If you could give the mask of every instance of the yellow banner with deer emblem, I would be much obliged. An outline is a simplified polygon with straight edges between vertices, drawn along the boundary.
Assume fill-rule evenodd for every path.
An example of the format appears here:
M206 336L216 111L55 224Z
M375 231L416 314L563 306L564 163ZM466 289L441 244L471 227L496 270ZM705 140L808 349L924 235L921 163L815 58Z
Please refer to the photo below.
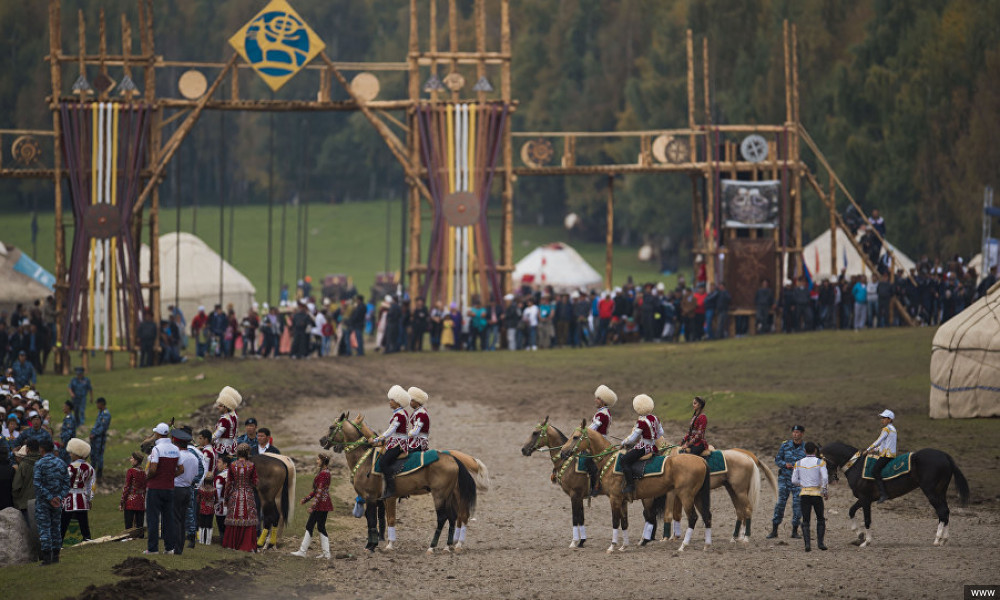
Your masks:
M286 0L273 0L228 40L236 51L262 78L272 90L276 91L281 87L325 48L325 44L305 22Z

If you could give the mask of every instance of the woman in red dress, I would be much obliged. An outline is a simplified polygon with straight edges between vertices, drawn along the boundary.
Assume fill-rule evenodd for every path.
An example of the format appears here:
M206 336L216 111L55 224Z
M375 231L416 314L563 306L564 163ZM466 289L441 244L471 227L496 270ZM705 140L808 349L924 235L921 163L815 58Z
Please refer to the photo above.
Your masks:
M318 454L316 463L319 470L314 479L312 492L302 500L302 504L314 499L313 506L308 509L309 515L306 526L306 530L299 551L291 553L294 556L305 557L311 541L314 526L318 529L321 542L322 553L319 558L329 559L331 555L329 541L325 525L329 511L333 509L329 492L331 478L329 468L330 456L325 454Z
M125 528L142 527L145 522L146 475L141 465L145 457L137 451L130 456L131 467L127 472L119 509L124 512Z
M682 439L681 451L699 455L703 453L707 448L708 444L705 438L705 434L707 426L707 418L703 413L705 405L705 400L700 397L695 397L692 402L692 406L694 410L690 424L688 434Z
M226 525L223 540L223 547L252 552L257 552L256 529L258 521L254 490L258 482L258 478L255 465L249 461L250 449L246 443L242 443L237 446L236 453L237 459L229 465L225 494L227 509Z

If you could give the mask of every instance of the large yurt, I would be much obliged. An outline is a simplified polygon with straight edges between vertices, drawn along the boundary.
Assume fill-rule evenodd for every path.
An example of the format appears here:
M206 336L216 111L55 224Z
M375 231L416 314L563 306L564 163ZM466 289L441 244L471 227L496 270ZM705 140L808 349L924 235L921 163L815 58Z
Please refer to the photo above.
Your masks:
M0 241L0 311L11 311L19 304L29 307L37 300L42 300L53 294L54 277L42 268L18 248L13 246L8 246Z
M161 289L161 315L168 315L167 306L177 304L190 322L200 305L210 312L215 304L221 303L225 307L231 303L238 317L245 315L254 301L255 289L250 280L213 250L203 241L192 233L164 233L159 239L159 258ZM143 244L140 251L140 272L145 280L149 271L149 247ZM220 281L220 264L221 268L221 286Z
M870 274L862 257L851 243L847 233L839 226L836 230L836 273L831 273L831 230L828 229L805 246L802 255L803 261L813 274L838 275L846 269L847 276ZM892 250L897 262L893 269L902 269L908 272L915 267L915 262L887 240L887 247Z
M561 242L556 242L537 247L515 265L512 280L515 286L526 285L533 287L552 286L555 292L560 293L581 290L598 289L603 287L603 277L569 245Z
M985 296L940 326L933 340L930 370L931 381L929 411L931 418L967 418L1000 416L1000 283L996 283Z

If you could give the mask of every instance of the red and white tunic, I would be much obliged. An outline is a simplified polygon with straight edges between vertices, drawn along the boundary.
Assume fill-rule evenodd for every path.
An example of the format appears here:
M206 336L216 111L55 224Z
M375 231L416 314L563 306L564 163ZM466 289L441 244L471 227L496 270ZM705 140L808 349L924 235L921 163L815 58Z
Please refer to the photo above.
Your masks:
M238 414L234 411L221 416L218 421L216 430L213 435L213 446L217 454L226 454L235 455L238 421Z
M237 527L256 527L258 519L254 488L259 484L255 464L240 458L229 466L225 492L227 512L225 525Z
M650 414L638 418L636 424L628 438L622 443L627 444L635 443L635 448L653 452L657 450L655 440L663 435L663 431L662 426L656 416Z
M408 440L407 425L407 412L402 408L397 408L390 418L389 428L380 436L386 441L385 449L399 448L406 449Z
M200 450L204 459L205 467L205 480L211 480L214 475L217 462L217 453L212 445L208 444L201 448Z
M216 516L224 517L226 514L225 489L228 478L228 470L223 470L216 475L214 479L215 490L216 492L214 510Z
M589 428L607 437L609 429L612 419L608 408L603 406L595 413L595 414Z
M430 420L429 415L423 406L419 406L409 417L409 436L408 449L411 451L426 451L429 447L429 438Z
M69 492L63 499L63 511L89 511L95 490L95 477L96 473L92 466L81 459L72 462L68 467L70 481Z
M331 478L329 470L324 468L314 477L312 493L304 498L303 503L313 499L312 512L328 512L333 510L329 489Z
M216 497L216 492L211 484L206 485L204 484L198 488L198 515L210 515L214 514L216 509L215 505ZM210 480L206 479L206 483Z

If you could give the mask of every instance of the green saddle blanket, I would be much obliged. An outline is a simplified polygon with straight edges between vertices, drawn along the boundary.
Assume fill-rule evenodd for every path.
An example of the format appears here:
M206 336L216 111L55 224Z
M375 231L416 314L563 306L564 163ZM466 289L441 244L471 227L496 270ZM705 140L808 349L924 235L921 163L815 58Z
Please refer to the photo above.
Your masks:
M710 475L711 474L727 473L728 469L727 462L723 452L719 450L714 450L706 460Z
M889 480L909 473L911 469L910 458L912 453L905 453L899 455L893 459L883 468L882 472L883 480ZM874 480L874 466L879 457L866 456L863 471L863 479Z
M589 473L586 462L588 457L582 456L578 456L576 465L575 470L578 473Z
M409 474L437 461L439 457L437 450L429 450L421 452L410 452L408 456L403 460L403 464L398 469L397 476L401 476ZM381 475L383 471L380 456L374 467L374 473Z
M643 466L643 471L639 478L647 476L658 475L663 474L666 457L660 455L656 455L651 458L642 462ZM619 453L615 459L614 473L623 474L621 459L623 455Z

